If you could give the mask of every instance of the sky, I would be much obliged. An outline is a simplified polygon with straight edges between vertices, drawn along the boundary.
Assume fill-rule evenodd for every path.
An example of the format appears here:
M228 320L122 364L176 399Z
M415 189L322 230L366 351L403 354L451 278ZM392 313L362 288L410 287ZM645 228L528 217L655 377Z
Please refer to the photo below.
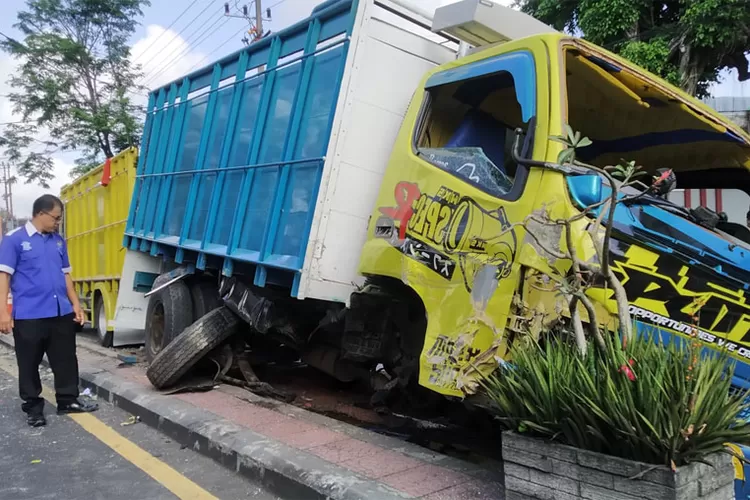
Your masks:
M224 17L224 0L155 0L151 0L151 6L144 8L144 15L131 40L133 61L143 67L144 77L140 83L152 88L176 79L190 71L206 65L242 47L242 32L247 26L243 19ZM69 172L75 158L74 154L55 154L54 180L50 182L49 190L20 181L13 188L14 213L18 216L28 215L34 199L47 191L59 195L60 188L70 180ZM271 7L272 21L263 23L266 30L278 31L308 16L313 8L323 0L261 0L264 9ZM0 124L18 120L18 116L13 114L10 104L3 97L10 89L5 80L14 69L14 62L6 55L0 52ZM736 72L724 75L723 82L712 89L714 96L750 96L750 84L738 82ZM19 32L12 26L16 21L15 13L24 8L25 0L3 0L3 11L11 15L0 16L0 31L10 36L19 36ZM420 8L428 11L456 0L409 0ZM252 0L230 0L232 10L247 3L252 13ZM498 3L510 4L513 0L494 0ZM136 97L143 102L146 95Z

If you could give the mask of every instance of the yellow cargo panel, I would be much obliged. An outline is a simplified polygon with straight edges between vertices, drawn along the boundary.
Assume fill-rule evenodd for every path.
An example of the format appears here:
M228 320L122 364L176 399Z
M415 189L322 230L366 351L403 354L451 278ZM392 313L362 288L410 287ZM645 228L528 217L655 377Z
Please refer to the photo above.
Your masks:
M110 159L110 181L106 186L101 183L105 167L104 163L61 189L61 198L65 204L65 220L64 227L72 269L72 275L80 296L93 317L97 302L101 299L108 324L113 319L120 277L125 255L122 241L135 179L137 160L137 148L130 148ZM92 318L92 324L98 328L97 318Z

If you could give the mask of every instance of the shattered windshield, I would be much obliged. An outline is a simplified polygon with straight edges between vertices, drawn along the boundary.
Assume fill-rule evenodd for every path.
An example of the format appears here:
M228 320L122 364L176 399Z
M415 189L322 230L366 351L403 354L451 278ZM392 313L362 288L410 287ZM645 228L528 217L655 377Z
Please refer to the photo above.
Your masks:
M484 187L489 193L499 196L510 191L513 184L512 179L507 175L486 156L481 148L473 147L464 147L462 148L443 149L435 148L420 148L419 152L422 157L444 170Z
M429 78L425 86L427 93L425 109L415 134L414 146L419 157L498 198L513 196L510 192L518 192L522 175L518 175L518 166L513 158L512 149L515 137L514 131L519 128L526 133L532 128L536 100L533 56L525 51L518 51L439 72Z

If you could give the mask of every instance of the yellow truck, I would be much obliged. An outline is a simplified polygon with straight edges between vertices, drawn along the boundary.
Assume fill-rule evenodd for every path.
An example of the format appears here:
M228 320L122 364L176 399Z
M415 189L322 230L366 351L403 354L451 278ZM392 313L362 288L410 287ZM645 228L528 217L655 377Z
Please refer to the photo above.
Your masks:
M588 42L562 34L522 14L490 2L465 0L437 9L431 27L395 2L372 0L328 0L299 23L151 92L136 176L132 175L133 150L123 156L120 187L96 185L102 173L94 172L65 190L69 237L77 283L95 313L100 302L108 321L101 338L139 332L155 365L165 367L151 382L167 386L233 331L215 326L244 319L257 333L296 350L310 364L343 379L361 376L380 364L401 378L403 388L419 385L446 396L464 397L476 386L478 359L484 374L495 369L520 326L535 320L547 324L563 314L556 292L545 290L543 277L553 266L563 273L570 262L548 255L521 223L531 215L546 212L553 218L571 218L607 197L608 181L590 170L555 166L563 145L551 139L571 127L594 141L576 154L599 168L628 158L652 174L665 167L675 172L678 187L750 188L750 137L738 126L659 78ZM750 388L750 233L745 227L679 207L660 197L647 194L617 208L609 260L627 292L638 328L657 327L666 335L684 336L697 326L705 346L726 346L739 363L735 384ZM589 232L590 217L578 217L572 239L582 260L596 259ZM602 311L615 311L610 289L588 291ZM549 233L546 242L561 247L560 234ZM697 297L701 306L699 325L692 325ZM187 328L205 328L191 336L179 335ZM208 312L215 321L191 323ZM119 194L127 184L131 202Z
M101 186L103 167L63 190L74 276L104 343L145 342L151 382L159 388L173 384L206 354L232 337L294 350L306 363L342 380L375 380L383 367L392 378L385 388L417 404L426 392L461 398L472 395L479 380L506 359L509 345L532 324L548 324L566 315L565 306L544 278L570 269L570 260L544 250L568 247L560 232L542 230L532 237L523 223L533 214L578 219L571 227L576 254L587 263L598 259L589 229L595 218L588 210L610 196L610 181L590 169L558 166L562 144L551 139L572 127L594 142L576 151L579 158L599 168L632 159L650 174L671 168L679 188L750 188L750 136L733 123L661 79L589 42L561 34L518 12L484 0L465 0L437 9L432 24L402 7L400 0L328 0L299 23L150 92L136 173L134 150L111 162L112 182ZM688 210L650 192L628 192L630 202L619 204L612 218L613 238L607 259L626 291L637 329L655 329L676 339L696 332L706 347L725 347L738 362L733 383L750 389L750 230L707 210ZM612 290L602 286L586 292L607 319L616 317Z
M63 229L67 240L74 284L92 325L96 330L102 345L109 347L113 342L113 327L111 323L114 317L125 253L122 240L135 178L137 159L137 148L130 148L62 188L61 198L65 206Z
M342 380L372 379L382 366L396 382L386 386L416 403L423 388L448 397L470 397L478 378L498 367L514 337L532 323L547 324L565 315L564 306L543 279L552 271L566 272L571 262L548 253L522 224L533 213L568 219L603 201L610 193L608 180L589 170L556 166L563 145L551 139L571 127L594 141L576 152L585 162L599 167L633 159L649 173L671 168L680 188L750 188L750 137L739 127L681 91L623 59L582 40L561 34L515 11L484 0L465 0L437 9L431 25L395 0L330 0L315 8L308 18L150 93L137 170L133 175L134 150L123 154L118 185L100 186L101 170L64 189L69 243L76 284L89 305L103 342L145 341L150 380L158 387L172 385L206 354L234 335L244 320L250 343L259 340L296 351L305 362ZM750 230L707 211L691 211L647 193L616 207L609 261L626 290L637 329L656 328L664 335L678 338L696 331L706 347L724 347L739 361L733 382L739 387L750 388ZM596 260L587 214L572 226L577 255L586 261ZM615 316L611 289L595 288L587 292L601 310ZM548 246L564 248L560 232L541 235Z
M554 167L563 146L551 139L571 127L594 141L577 152L580 158L599 167L631 158L651 174L665 167L675 172L678 187L750 187L750 137L733 123L659 78L588 42L562 34L522 14L487 1L465 0L437 9L431 26L396 3L376 0L328 0L299 23L151 92L136 173L134 149L112 160L110 185L101 185L103 167L64 189L68 233L76 282L104 342L145 341L149 357L170 368L152 382L166 386L205 353L185 344L180 335L199 316L227 308L262 334L298 351L309 364L346 379L363 375L379 364L403 377L403 387L418 384L442 395L463 397L476 386L478 358L486 374L504 357L518 327L533 320L549 323L561 314L559 297L543 288L543 276L554 266L565 271L566 259L550 259L521 224L529 215L546 211L552 218L569 218L604 199L609 189L602 177L586 170ZM658 327L666 336L690 333L696 298L701 298L700 339L708 346L726 346L739 363L735 384L750 388L750 231L716 216L714 222L650 194L616 209L610 260L630 299L630 310L639 328ZM595 259L588 227L592 218L583 216L573 227L578 256ZM604 312L614 313L611 290L592 289L590 296ZM213 330L200 333L217 345L230 333Z

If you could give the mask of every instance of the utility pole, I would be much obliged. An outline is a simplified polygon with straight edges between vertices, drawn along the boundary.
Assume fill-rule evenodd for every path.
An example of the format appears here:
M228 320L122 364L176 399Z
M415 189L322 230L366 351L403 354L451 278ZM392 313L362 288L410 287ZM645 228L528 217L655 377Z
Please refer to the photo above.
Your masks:
M10 201L9 203L10 207L10 217L14 217L13 197L12 190L12 185L15 181L11 174L11 167L9 163L8 166L8 177L9 181L8 188L8 193Z
M2 180L4 189L4 193L3 197L5 202L6 215L10 213L9 202L8 190L7 173L7 165L4 161L2 164Z
M3 197L5 202L5 210L9 217L10 213L10 206L9 185L8 164L5 162L3 162L2 167L2 180L4 188L4 193Z
M252 40L248 39L246 35L242 40L245 45L262 39L264 35L263 30L263 21L271 21L271 8L266 9L266 17L263 16L262 0L254 0L255 8L255 15L251 16L247 5L244 5L240 8L237 0L235 0L235 9L238 13L232 13L229 2L225 3L225 16L243 19L250 25L250 29L246 33L252 36Z
M12 225L13 217L12 185L14 180L11 174L11 166L6 162L2 162L2 181L4 189L3 197L5 201L5 205L7 222Z
M256 41L263 37L263 17L261 0L255 0L256 15L255 16ZM270 20L270 9L268 9L269 18Z

